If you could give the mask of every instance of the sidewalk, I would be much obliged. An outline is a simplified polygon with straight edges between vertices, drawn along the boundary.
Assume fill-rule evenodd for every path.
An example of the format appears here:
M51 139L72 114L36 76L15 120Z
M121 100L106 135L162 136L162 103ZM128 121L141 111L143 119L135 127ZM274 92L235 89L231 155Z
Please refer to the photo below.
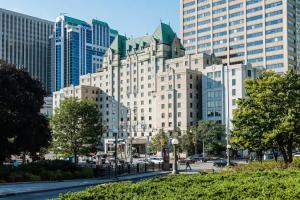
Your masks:
M130 175L124 176L120 176L116 178L106 179L87 179L58 181L48 182L36 182L26 183L4 184L0 184L0 198L8 197L8 196L24 194L36 193L52 191L64 189L70 189L72 188L93 186L112 182L125 181L140 179L148 178L166 175L170 173L171 172L166 171L162 171L160 172L151 172L140 174Z

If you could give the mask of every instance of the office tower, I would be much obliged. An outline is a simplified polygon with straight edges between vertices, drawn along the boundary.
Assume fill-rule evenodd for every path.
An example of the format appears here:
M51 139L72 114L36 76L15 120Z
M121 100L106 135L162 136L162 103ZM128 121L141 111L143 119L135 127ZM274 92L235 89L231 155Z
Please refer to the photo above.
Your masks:
M274 70L279 73L285 72L289 69L299 68L299 54L296 53L299 48L299 28L298 24L299 14L299 1L289 0L269 0L265 1L261 0L180 0L181 30L181 34L185 48L187 53L193 53L206 52L210 53L214 52L218 57L222 58L224 64L228 65L241 64L239 63L250 64L256 68Z
M223 66L225 65L212 65L202 70L203 77L202 78L202 102L203 120L213 120L225 125L230 129L232 128L233 110L237 108L236 100L246 97L245 86L245 79L253 79L257 77L257 70L249 65L236 64L238 65Z
M12 64L14 64L19 68L23 67L27 69L32 78L38 79L43 85L48 94L51 92L51 88L50 79L51 69L49 68L48 61L49 57L48 56L49 51L48 46L48 38L52 31L54 23L49 21L3 9L0 9L0 59Z
M111 35L111 30L107 23L94 19L93 19L91 24L81 20L62 15L62 16L57 17L55 24L55 30L51 39L55 41L53 53L51 54L55 56L55 60L52 64L52 67L55 71L54 91L59 90L62 88L72 85L78 85L80 75L96 72L98 68L102 68L103 56L106 50L110 45L117 32L115 30Z
M217 59L213 56L205 54L188 55L184 55L184 49L176 35L168 24L161 23L157 28L153 34L131 39L118 35L104 56L103 68L95 73L84 75L80 77L80 86L87 86L90 88L65 88L54 93L53 100L53 104L54 108L59 106L60 100L66 96L84 94L84 98L91 98L95 100L101 114L103 122L107 125L108 134L104 138L113 138L113 130L119 128L119 138L128 139L129 137L133 138L133 143L140 153L145 153L146 150L147 138L152 137L162 128L166 133L180 127L183 134L200 119L202 118L201 107L201 89L202 77L201 70L212 64L220 64L221 60ZM120 102L119 119L118 116L118 99Z

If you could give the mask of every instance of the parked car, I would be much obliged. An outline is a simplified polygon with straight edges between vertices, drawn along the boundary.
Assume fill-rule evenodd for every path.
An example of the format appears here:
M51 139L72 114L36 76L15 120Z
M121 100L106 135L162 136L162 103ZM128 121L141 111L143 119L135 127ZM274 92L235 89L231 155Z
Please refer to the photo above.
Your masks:
M155 164L163 163L164 162L162 158L163 157L151 157L150 156L149 161Z
M300 152L296 152L292 154L294 155L292 156L296 157L300 157Z
M192 163L199 162L197 161L203 162L207 162L208 159L207 158L202 156L203 155L198 154L194 154L194 155L187 157L186 160L188 160Z
M125 164L126 162L126 161L119 159L117 159L117 164L121 165L119 164ZM110 164L114 164L115 162L115 158L111 158L108 160Z
M148 159L147 158L145 159L139 159L134 163L139 164L150 164L154 162L152 162Z
M223 167L227 166L227 160L223 159L219 159L221 160L216 160L213 164L213 166L219 167ZM233 162L230 161L230 166L236 166L237 164Z

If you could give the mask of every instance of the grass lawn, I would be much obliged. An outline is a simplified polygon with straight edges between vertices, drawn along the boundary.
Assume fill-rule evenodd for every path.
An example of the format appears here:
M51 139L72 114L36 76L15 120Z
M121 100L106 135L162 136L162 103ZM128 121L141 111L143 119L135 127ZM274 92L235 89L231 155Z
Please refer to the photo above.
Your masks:
M255 172L251 171L229 171L217 173L186 175L172 175L165 177L147 180L136 183L127 182L115 183L93 187L78 193L70 193L64 196L61 196L60 199L67 200L78 200L82 199L86 200L91 199L101 199L114 200L118 199L127 200L140 200L179 199L177 200L188 199L218 199L222 200L247 199L286 199L291 200L300 199L300 170L296 169L276 169L272 170L260 171Z

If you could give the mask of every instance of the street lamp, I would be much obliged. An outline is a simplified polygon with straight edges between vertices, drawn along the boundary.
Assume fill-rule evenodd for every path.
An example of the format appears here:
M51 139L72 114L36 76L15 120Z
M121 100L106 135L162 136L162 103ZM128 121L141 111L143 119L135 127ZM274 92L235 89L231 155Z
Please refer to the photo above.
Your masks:
M227 166L230 166L230 151L231 145L229 144L227 144L226 148L227 152L226 150L227 154Z
M171 173L176 174L178 173L177 164L176 148L176 145L180 144L179 143L178 139L174 138L173 140L172 138L172 144L174 148L174 159L173 168L173 172Z
M118 129L113 129L113 133L115 137L115 177L117 177L117 166L118 168L117 161L117 150L118 136Z

